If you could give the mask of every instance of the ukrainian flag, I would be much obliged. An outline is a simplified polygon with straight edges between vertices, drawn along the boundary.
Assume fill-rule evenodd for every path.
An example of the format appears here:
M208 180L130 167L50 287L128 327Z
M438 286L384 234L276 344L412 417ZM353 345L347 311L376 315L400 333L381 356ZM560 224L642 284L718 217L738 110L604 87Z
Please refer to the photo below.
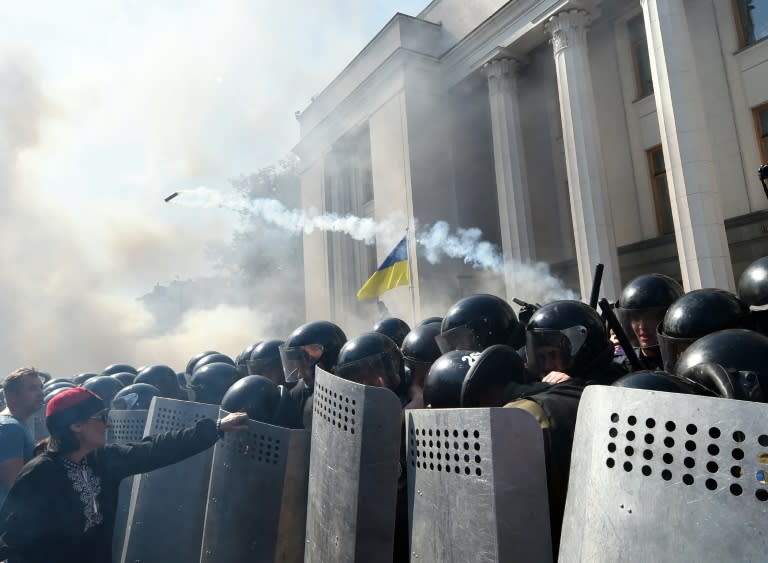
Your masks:
M404 237L387 257L384 261L360 289L357 294L357 299L362 300L374 298L395 287L410 284L408 257L407 237Z

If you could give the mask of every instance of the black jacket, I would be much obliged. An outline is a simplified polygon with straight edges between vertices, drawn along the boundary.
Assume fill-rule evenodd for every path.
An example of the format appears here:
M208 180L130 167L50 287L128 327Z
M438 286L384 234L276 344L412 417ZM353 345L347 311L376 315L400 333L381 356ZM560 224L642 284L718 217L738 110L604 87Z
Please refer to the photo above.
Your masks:
M131 475L148 472L180 461L205 450L214 445L218 437L215 421L203 418L193 427L146 438L138 443L127 445L109 445L95 450L86 456L86 463L101 480L101 490L96 499L104 521L84 532L85 520L82 503L69 478L64 464L59 455L50 453L42 454L25 465L0 510L0 561L8 557L10 563L109 563L111 559L111 548L120 481Z

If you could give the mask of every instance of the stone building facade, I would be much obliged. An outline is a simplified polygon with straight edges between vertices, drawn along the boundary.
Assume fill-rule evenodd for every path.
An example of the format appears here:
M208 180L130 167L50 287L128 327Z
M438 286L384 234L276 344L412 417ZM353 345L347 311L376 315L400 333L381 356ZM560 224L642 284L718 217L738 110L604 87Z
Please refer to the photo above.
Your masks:
M456 227L479 227L485 239L498 245L509 262L545 262L572 290L587 297L596 263L605 263L603 294L615 299L623 283L643 272L663 272L680 280L688 290L703 287L735 288L734 278L753 260L768 253L768 203L757 178L758 165L768 157L768 0L434 0L415 17L397 14L298 117L301 139L294 151L301 157L303 207L393 221L403 232L442 220ZM330 318L351 329L368 328L382 307L356 301L355 292L391 249L391 241L378 240L372 247L340 235L317 232L304 237L307 318ZM413 288L396 288L381 298L391 313L410 321L441 312L461 295L482 291L527 298L517 281L473 269L456 259L433 264L420 255L412 263ZM414 238L410 237L411 256L418 255Z

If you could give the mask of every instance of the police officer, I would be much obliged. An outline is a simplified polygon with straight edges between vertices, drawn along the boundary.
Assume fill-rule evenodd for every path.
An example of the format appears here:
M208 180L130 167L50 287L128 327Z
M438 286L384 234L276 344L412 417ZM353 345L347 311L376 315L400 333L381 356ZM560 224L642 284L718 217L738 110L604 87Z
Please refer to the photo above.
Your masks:
M752 328L763 334L768 335L768 257L763 257L750 264L740 276L737 289L739 298L751 309Z
M374 325L373 331L383 334L393 340L399 348L402 344L404 339L411 329L407 323L401 319L394 317L389 317L381 320Z
M544 433L553 545L557 553L565 503L572 445L579 401L584 388L591 384L611 384L623 373L613 362L613 349L603 322L594 309L581 302L566 300L546 304L536 311L526 327L526 349L529 371L542 380L541 387L520 399L505 405L510 408L519 408L528 412L537 419Z
M409 401L406 408L424 408L423 391L426 376L431 366L442 355L435 339L440 333L440 322L433 322L419 325L409 332L402 343L401 350L403 355L406 378L410 380L410 385L407 392Z
M279 425L291 428L311 428L312 402L311 397L314 389L315 367L318 366L327 371L332 372L336 364L339 352L348 339L339 326L327 321L316 321L302 325L294 330L283 344L279 346L286 384L296 384L282 397L277 418Z
M684 290L676 281L669 277L661 274L650 274L637 277L625 286L617 303L615 309L616 314L632 344L638 356L646 367L652 369L661 369L663 364L657 338L657 327L662 321L669 306L684 294Z
M505 344L517 349L525 344L525 335L524 328L508 303L499 297L485 294L479 294L463 298L452 306L446 314L441 324L441 335L436 339L442 353L458 349L474 351L480 351L494 344Z
M286 382L280 355L280 347L283 343L283 340L272 339L261 341L252 351L249 357L246 361L249 375L260 375L269 379L277 385L285 385Z

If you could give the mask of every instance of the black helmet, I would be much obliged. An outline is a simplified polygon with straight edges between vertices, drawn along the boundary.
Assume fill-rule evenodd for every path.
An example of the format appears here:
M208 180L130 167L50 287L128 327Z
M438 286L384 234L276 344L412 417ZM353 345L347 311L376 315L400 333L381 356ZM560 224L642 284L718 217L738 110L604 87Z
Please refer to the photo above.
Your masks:
M203 357L196 363L193 371L193 375L197 371L203 367L215 363L223 363L228 364L235 367L235 363L233 359L226 355L217 353L218 354L211 354Z
M426 377L423 393L424 405L433 408L458 408L461 403L462 386L466 375L472 365L480 355L480 352L464 350L453 350L443 355L433 363Z
M283 368L280 355L280 347L284 342L281 340L272 339L263 341L260 343L251 351L250 356L247 360L248 373L251 375L261 375L268 378L278 385L285 383Z
M56 381L43 386L42 390L44 394L47 394L54 390L62 388L70 388L78 386L70 381Z
M637 277L624 287L615 308L616 315L620 321L633 346L639 346L644 349L658 348L657 335L657 327L662 321L669 306L684 294L684 290L673 278L660 274L649 274Z
M687 394L692 394L696 393L696 387L689 382L663 371L641 370L624 376L615 381L611 386L626 388Z
M122 383L113 377L109 376L98 376L98 377L90 379L81 386L91 391L100 397L103 401L105 406L104 408L110 408L112 400L123 387Z
M209 355L215 354L219 354L219 352L210 350L203 352L199 353L189 359L185 369L185 373L188 379L191 378L197 363L199 361L203 358Z
M443 319L442 317L437 316L433 316L424 319L417 324L416 327L417 327L428 324L435 324L433 323L441 324Z
M77 375L72 378L72 382L77 385L81 385L91 378L98 377L99 375L98 373L90 372L86 372Z
M187 383L186 374L183 372L176 372L176 376L179 387L182 391L187 388Z
M112 364L103 370L100 375L109 376L118 373L130 373L137 374L137 370L133 366L126 364Z
M43 399L43 404L47 404L53 397L66 390L72 388L64 386L65 387L59 387L50 390L45 393Z
M226 391L221 403L221 408L230 412L246 412L250 419L258 422L271 423L280 399L280 392L277 386L268 378L257 375L251 375L240 379Z
M753 331L742 329L729 329L707 335L692 343L679 358L676 367L676 375L704 384L719 396L729 396L728 383L722 383L723 377L718 370L711 368L695 370L699 366L708 364L718 366L729 376L733 397L728 397L764 402L768 399L768 337ZM706 380L715 382L709 385Z
M262 341L261 340L251 344L240 352L234 359L235 365L238 369L242 376L249 376L247 364L249 359L252 352Z
M730 292L718 289L700 289L689 292L674 302L667 311L658 331L658 340L665 370L676 373L675 365L680 355L689 345L699 338L717 331L732 328L742 328L748 320L749 309L740 299Z
M484 350L473 363L464 378L461 390L461 407L465 408L478 407L501 407L506 403L504 390L511 383L528 383L528 379L523 361L515 349L506 345L494 345Z
M160 396L160 391L153 386L145 383L136 383L122 388L112 399L111 408L114 410L148 410L153 397Z
M72 384L74 387L75 385L70 378L57 377L49 380L48 381L43 383L43 388L45 388L56 383L60 383L62 382Z
M582 302L570 300L550 302L538 309L531 318L526 328L527 345L526 350L529 369L536 374L545 375L550 371L562 371L573 377L590 377L590 371L604 363L610 363L613 351L603 322L595 310Z
M143 369L136 377L134 383L145 383L155 386L160 392L160 396L168 398L178 399L182 397L181 391L175 371L171 367L164 365L152 365Z
M416 378L420 385L431 365L442 355L435 339L440 333L440 323L428 323L419 325L409 332L402 344L401 350L403 355L406 374L410 379Z
M334 373L341 378L367 385L385 387L393 391L397 390L403 378L403 355L392 339L380 332L368 332L354 338L345 343L340 351Z
M116 379L121 382L123 386L127 386L133 384L135 380L136 376L134 374L127 372L123 372L121 373L117 373L110 376Z
M739 298L751 307L763 307L768 305L768 257L763 257L751 263L744 271L739 279L737 289Z
M479 294L463 298L452 306L446 314L441 324L441 335L436 339L442 353L457 349L480 351L494 344L506 344L518 349L525 344L524 330L510 305L502 299L493 295Z
M408 324L404 321L398 318L390 317L381 320L374 325L373 330L375 332L383 334L393 340L398 347L400 347L405 337L411 330Z
M286 382L291 383L304 379L309 385L314 383L314 369L316 365L327 371L332 371L336 363L340 350L347 340L346 335L337 325L327 321L315 321L303 325L294 330L288 338L280 347L280 351Z
M241 377L233 364L223 363L210 363L200 367L196 367L189 386L194 393L194 400L199 403L220 404L227 390Z

